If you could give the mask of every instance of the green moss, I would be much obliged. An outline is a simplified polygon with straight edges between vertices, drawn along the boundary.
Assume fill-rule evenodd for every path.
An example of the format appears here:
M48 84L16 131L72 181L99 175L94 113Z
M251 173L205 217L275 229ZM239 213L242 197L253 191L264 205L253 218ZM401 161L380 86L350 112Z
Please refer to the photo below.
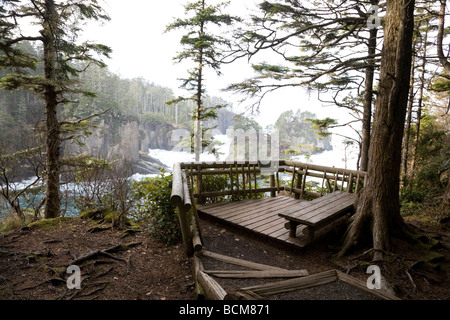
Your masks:
M35 252L33 252L27 255L27 259L29 263L37 262L37 261L45 259L45 257L41 252L37 251Z
M41 268L43 271L51 275L55 275L55 272L59 274L62 274L66 272L66 267L63 266L51 268L47 265L42 265Z
M58 218L44 219L33 222L27 225L31 228L45 229L54 227L71 220L74 218L72 217L56 217Z
M88 210L80 213L80 218L96 221L99 223L111 223L117 221L118 221L120 214L118 211L112 210L96 209L92 209L94 210Z
M93 209L89 210L85 210L87 211L80 212L79 217L83 219L94 220L99 220L103 219L104 215L104 213L102 209Z
M97 209L89 210L80 213L80 218L85 219L89 221L95 225L110 225L115 227L119 226L119 221L121 217L121 213L115 210ZM120 225L120 227L126 227L130 232L129 236L134 232L138 232L140 225L132 221L132 219L126 218L125 219L124 225Z
M111 223L117 221L118 221L119 217L120 217L120 213L117 211L111 210L109 210L104 213L104 222Z

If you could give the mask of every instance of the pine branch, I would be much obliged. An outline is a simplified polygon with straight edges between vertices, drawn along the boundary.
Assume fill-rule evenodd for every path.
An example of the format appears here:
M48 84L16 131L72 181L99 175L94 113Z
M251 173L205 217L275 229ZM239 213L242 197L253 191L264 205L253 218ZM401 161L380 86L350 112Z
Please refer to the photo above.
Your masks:
M98 117L104 114L105 114L111 110L111 108L108 109L103 111L95 114L90 115L87 117L80 119L76 121L61 121L60 124L61 126L66 125L77 125L81 123L89 120L93 118Z

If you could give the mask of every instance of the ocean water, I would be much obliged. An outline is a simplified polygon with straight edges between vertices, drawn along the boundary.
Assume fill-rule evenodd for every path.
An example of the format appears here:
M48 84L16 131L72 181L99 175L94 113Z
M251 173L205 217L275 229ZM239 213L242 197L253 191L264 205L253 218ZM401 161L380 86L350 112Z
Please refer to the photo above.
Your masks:
M345 146L341 139L334 137L332 143L333 149L328 151L324 151L320 153L314 154L308 157L303 155L299 156L291 156L290 159L302 162L339 168L344 168L356 170L356 166L358 151L356 147L352 147L345 149ZM195 160L194 154L184 151L175 150L149 149L149 155L160 160L163 163L171 170L176 162L191 162ZM212 162L216 160L219 161L225 161L229 155L230 139L225 135L217 135L214 137L222 143L223 143L218 149L219 157L205 152L200 155L200 161L207 161Z

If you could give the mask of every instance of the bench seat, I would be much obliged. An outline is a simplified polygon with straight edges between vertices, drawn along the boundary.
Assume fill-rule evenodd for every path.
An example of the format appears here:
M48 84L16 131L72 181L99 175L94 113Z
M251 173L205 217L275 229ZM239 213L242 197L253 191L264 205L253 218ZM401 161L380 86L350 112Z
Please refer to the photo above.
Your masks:
M306 225L306 228L304 228L303 233L308 236L308 240L311 241L314 239L314 232L319 229L331 223L337 219L348 213L354 213L357 194L340 191L336 191L311 201L305 201L298 206L282 212L277 215L288 220L284 227L290 230L289 234L291 238L296 236L296 229L298 225Z

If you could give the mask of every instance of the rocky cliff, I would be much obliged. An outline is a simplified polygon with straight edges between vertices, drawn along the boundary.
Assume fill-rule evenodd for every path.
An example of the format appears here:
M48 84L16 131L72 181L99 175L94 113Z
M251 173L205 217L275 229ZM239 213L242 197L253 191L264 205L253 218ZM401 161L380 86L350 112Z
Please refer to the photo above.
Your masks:
M133 163L135 173L146 174L160 173L159 167L165 167L166 170L171 170L158 160L148 155L149 149L157 149L172 150L176 142L172 142L172 134L177 128L169 123L155 122L142 124L136 121L132 122L125 122L118 125L103 122L96 126L96 129L85 140L83 146L73 145L68 146L68 151L72 154L77 154L86 153L95 157L103 158L110 161L120 159L126 160Z

